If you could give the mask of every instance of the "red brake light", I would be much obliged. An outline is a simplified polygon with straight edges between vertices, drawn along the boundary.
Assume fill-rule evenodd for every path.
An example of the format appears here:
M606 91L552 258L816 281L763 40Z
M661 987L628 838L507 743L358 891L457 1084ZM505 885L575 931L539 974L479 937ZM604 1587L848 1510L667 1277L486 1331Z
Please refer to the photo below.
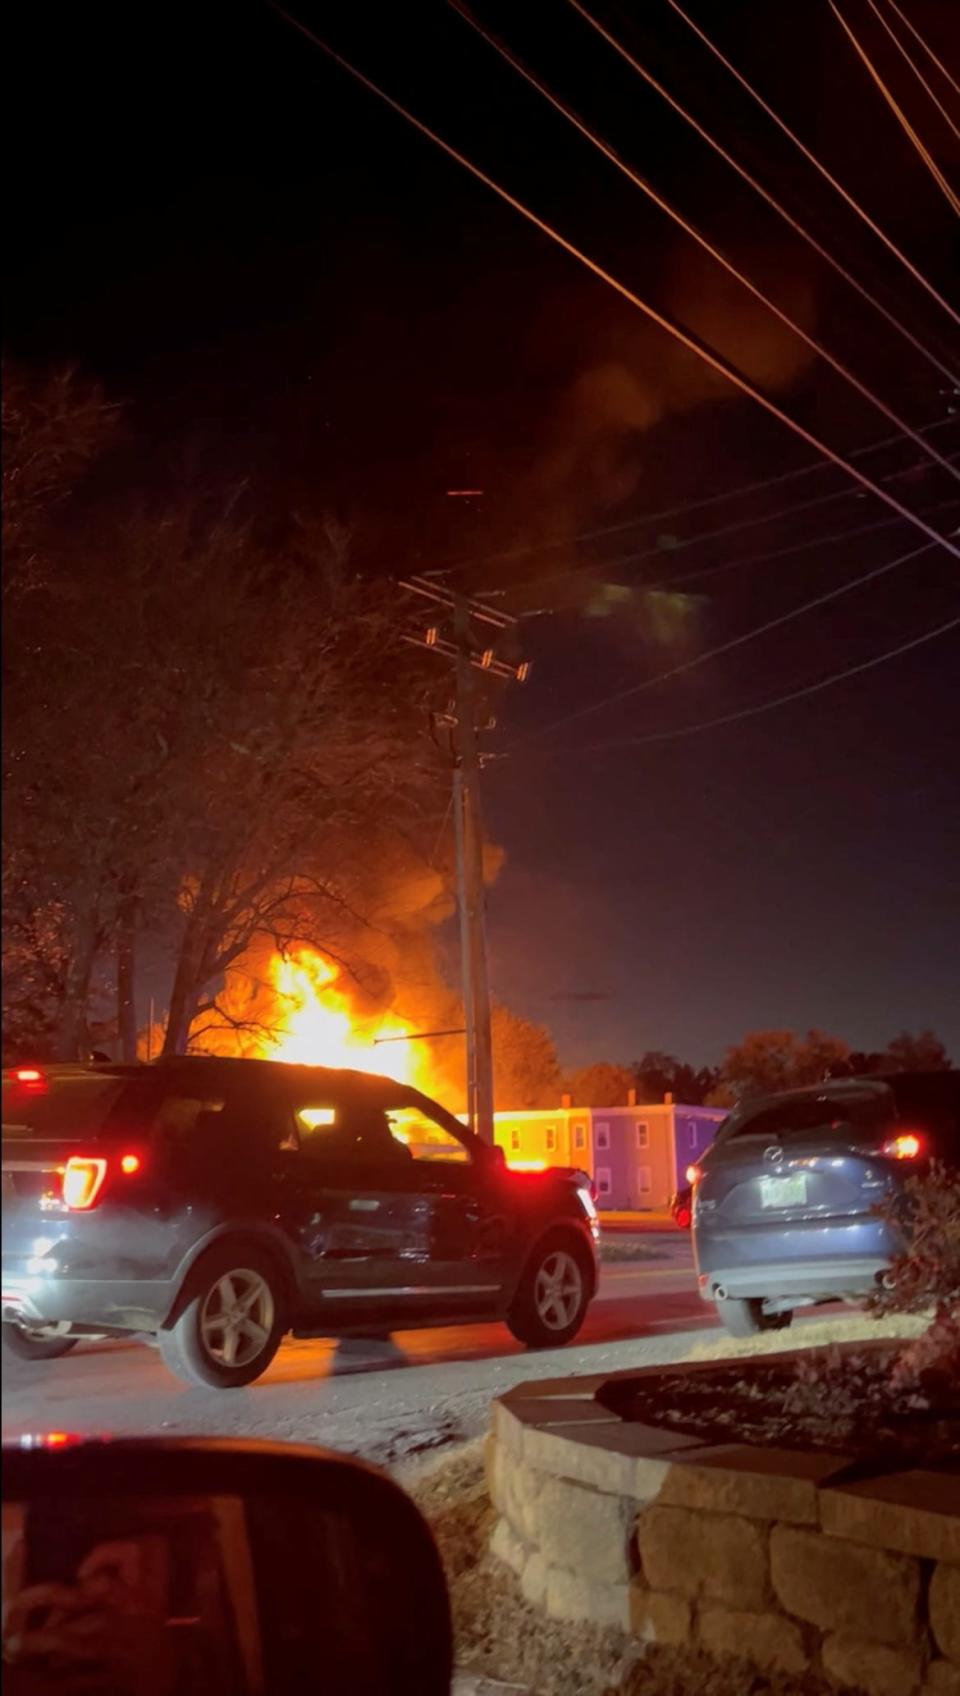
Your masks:
M701 1168L696 1164L691 1164L686 1168L685 1177L687 1182L691 1187L695 1185L699 1182L702 1175Z
M921 1154L923 1146L922 1139L915 1133L907 1132L898 1134L884 1142L880 1150L881 1154L889 1158L900 1159L915 1159Z
M48 1082L41 1070L35 1067L19 1067L10 1072L5 1072L4 1076L27 1095L45 1094L48 1088Z
M120 1163L121 1170L124 1175L133 1175L139 1171L142 1163L140 1158L137 1154L129 1153L122 1156Z
M62 1194L64 1203L72 1210L87 1210L93 1207L101 1191L106 1174L107 1164L105 1159L97 1157L92 1158L72 1156L67 1161L62 1180Z

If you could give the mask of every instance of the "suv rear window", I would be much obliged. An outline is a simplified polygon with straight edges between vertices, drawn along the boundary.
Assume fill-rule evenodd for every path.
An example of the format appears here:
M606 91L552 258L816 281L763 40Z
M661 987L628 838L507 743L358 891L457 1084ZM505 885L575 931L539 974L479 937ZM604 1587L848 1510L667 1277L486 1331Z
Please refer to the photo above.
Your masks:
M15 1076L4 1076L2 1087L2 1122L4 1135L28 1134L41 1139L78 1140L101 1133L124 1088L124 1079L115 1075L80 1072L72 1076L41 1075L39 1080L22 1082Z
M734 1137L775 1138L780 1141L807 1140L822 1135L826 1140L835 1135L839 1129L852 1129L858 1133L882 1129L896 1117L895 1105L889 1090L873 1091L862 1095L840 1094L797 1098L751 1111L747 1106L730 1115L722 1134L724 1143Z

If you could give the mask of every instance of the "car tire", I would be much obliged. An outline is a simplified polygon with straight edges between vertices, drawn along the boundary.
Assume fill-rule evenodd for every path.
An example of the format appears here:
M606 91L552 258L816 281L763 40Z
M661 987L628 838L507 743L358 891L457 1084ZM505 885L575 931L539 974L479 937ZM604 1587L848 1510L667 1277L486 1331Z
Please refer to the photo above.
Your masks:
M14 1322L3 1322L2 1327L3 1348L5 1353L19 1360L32 1361L47 1361L63 1357L76 1346L78 1338L69 1336L52 1336L31 1330Z
M288 1326L286 1294L281 1274L269 1255L239 1243L234 1247L225 1246L208 1254L191 1273L188 1297L173 1325L158 1333L157 1341L164 1363L180 1380L190 1385L221 1389L241 1388L259 1378L270 1366Z
M718 1315L729 1335L736 1338L744 1338L771 1331L783 1329L789 1326L793 1316L792 1311L770 1314L763 1313L762 1300L757 1298L728 1298L716 1304Z
M513 1335L527 1346L538 1349L565 1346L578 1333L583 1323L591 1296L591 1270L586 1252L567 1236L546 1238L534 1251L525 1268L512 1304L506 1316L506 1322Z

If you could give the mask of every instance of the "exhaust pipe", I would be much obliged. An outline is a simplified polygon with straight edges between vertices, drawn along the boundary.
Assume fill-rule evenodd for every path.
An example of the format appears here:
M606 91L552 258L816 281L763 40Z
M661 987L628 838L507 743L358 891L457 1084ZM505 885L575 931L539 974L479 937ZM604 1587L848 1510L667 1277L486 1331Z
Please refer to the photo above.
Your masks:
M726 1288L722 1285L715 1285L713 1291L715 1299L719 1301L727 1300L727 1293Z

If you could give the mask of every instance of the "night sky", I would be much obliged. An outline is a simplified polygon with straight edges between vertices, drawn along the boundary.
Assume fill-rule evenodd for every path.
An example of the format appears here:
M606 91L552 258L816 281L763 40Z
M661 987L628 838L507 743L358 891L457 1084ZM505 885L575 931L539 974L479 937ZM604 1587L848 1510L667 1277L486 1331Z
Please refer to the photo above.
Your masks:
M616 746L725 715L868 660L960 612L956 562L939 549L731 653L568 725L548 726L921 545L908 524L866 530L889 515L873 497L852 494L777 520L779 508L846 488L835 470L649 522L628 522L805 467L814 456L781 427L704 376L695 360L501 204L260 4L21 4L11 8L8 62L8 350L30 362L75 360L127 406L122 463L159 489L241 478L261 514L327 507L355 527L357 558L372 570L406 572L459 564L454 580L525 613L518 644L535 665L529 683L500 697L485 780L487 825L507 856L489 904L493 989L508 1004L549 1024L569 1064L665 1049L702 1064L752 1027L821 1027L869 1049L905 1028L933 1027L960 1061L960 638L958 632L796 704L684 739ZM846 452L892 435L890 424L774 325L555 115L439 0L400 6L303 3L296 13L636 290L722 347L809 427ZM565 3L480 4L476 11L651 180L915 426L935 424L939 451L960 456L960 405L942 378L866 308L605 48ZM690 0L690 8L942 291L959 299L955 219L867 84L821 0ZM595 10L923 341L960 369L960 338L949 320L799 162L660 0ZM932 465L895 481L896 492L948 532L960 525L960 487ZM910 16L960 75L960 25L952 0L903 0ZM914 465L918 450L904 441L860 464L882 476ZM922 106L925 134L960 181L960 161ZM683 601L642 590L683 574Z

